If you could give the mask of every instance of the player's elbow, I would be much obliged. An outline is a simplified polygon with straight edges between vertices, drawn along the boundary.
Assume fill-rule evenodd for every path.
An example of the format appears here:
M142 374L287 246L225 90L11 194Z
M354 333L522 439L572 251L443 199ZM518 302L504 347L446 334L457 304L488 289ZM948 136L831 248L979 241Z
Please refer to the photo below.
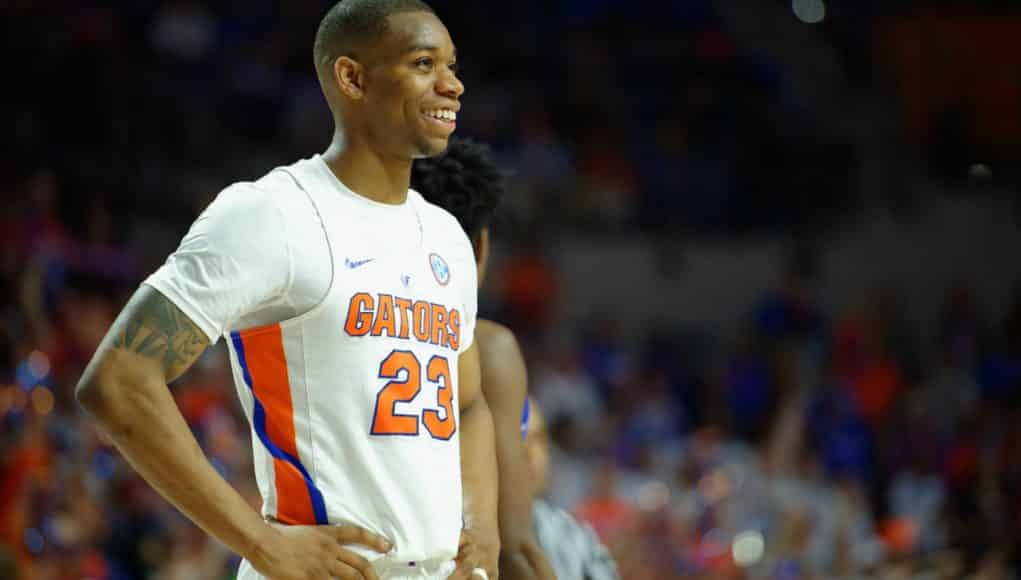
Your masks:
M109 406L111 388L109 372L103 370L104 360L93 360L88 366L79 380L74 392L75 398L80 406L94 416L103 416L103 410Z
M144 385L146 381L143 373L139 373L132 369L128 362L123 359L117 351L109 351L105 353L98 353L81 377L75 389L75 398L79 405L97 420L102 425L110 430L116 430L117 426L133 414L131 406L141 403L137 399L146 395Z
M86 411L101 425L109 429L114 423L117 415L116 408L119 388L118 383L107 376L103 376L98 373L86 373L80 380L75 391L75 398L79 405Z
M75 388L74 395L77 402L80 406L91 414L95 414L95 411L102 401L99 385L93 380L83 375Z

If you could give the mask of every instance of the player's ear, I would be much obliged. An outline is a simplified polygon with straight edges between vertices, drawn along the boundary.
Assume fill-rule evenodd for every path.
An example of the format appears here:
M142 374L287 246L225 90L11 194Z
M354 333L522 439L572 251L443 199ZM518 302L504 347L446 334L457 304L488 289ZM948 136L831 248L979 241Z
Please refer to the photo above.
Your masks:
M364 94L364 67L358 62L347 56L342 56L335 59L333 69L335 81L341 94L351 99L361 99Z

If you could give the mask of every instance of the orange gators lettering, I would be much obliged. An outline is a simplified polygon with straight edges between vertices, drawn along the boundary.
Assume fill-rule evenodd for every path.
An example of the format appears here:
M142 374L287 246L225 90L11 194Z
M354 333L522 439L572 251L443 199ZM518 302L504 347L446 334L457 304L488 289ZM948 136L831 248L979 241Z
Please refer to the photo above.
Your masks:
M364 293L357 293L350 299L348 314L345 329L348 334L352 336L363 336L367 334L372 327L372 322L374 310L374 301L371 295Z
M447 319L447 336L445 342L446 346L456 351L459 349L460 339L460 316L459 311L455 309L450 309Z
M436 345L443 345L446 340L446 332L445 321L448 316L447 309L442 305L434 303L430 304L431 310L431 334L430 343Z
M358 292L351 297L344 327L348 335L355 337L370 335L412 340L458 350L460 343L460 312L455 309L449 309L443 305L380 293L375 296L365 292Z
M427 342L430 337L430 310L429 303L421 301L416 301L413 306L413 332L416 339L421 342Z
M394 300L400 313L400 331L399 338L405 339L409 339L409 331L410 327L409 322L409 316L412 309L412 301L406 298L396 297Z
M393 297L388 294L379 294L375 321L372 328L372 336L380 336L385 332L388 336L392 337L396 336L394 306L393 301Z

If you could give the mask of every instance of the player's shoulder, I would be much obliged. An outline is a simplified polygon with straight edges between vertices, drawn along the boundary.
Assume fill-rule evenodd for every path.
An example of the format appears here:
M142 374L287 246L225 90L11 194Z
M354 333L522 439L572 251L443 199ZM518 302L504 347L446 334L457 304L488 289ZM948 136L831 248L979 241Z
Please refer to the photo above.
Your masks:
M527 373L522 352L514 333L504 325L487 319L478 319L475 329L475 342L478 347L483 379L482 389L494 412L508 412L520 415L522 400L527 389Z
M211 210L240 214L257 221L260 216L266 219L274 218L278 220L282 218L292 219L300 215L305 210L314 210L295 175L304 171L303 165L306 159L287 166L280 166L253 180L238 181L230 184L221 190L210 207Z
M275 167L262 176L252 181L241 181L230 185L227 189L234 189L240 191L258 201L266 203L286 204L287 202L296 200L301 201L307 197L303 192L305 188L302 183L310 179L311 168L309 166L311 160L303 159L289 165L283 165Z
M495 361L501 366L514 363L523 360L520 345L514 333L507 327L491 320L481 318L476 322L475 335L481 357L490 361Z
M520 350L517 339L513 332L506 326L497 322L487 319L480 318L477 322L476 329L476 338L479 342L481 348L490 349L503 352L516 351Z

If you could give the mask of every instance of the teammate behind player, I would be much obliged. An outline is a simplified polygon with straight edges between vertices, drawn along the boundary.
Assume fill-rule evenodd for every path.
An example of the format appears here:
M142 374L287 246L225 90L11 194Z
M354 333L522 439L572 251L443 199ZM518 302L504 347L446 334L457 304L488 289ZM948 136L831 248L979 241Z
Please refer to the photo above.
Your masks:
M505 580L530 579L554 579L553 571L535 540L532 529L531 506L532 495L529 487L520 484L520 477L528 468L521 435L521 417L527 391L527 376L522 354L513 333L503 325L479 318L476 329L482 376L482 390L492 413L495 427L499 482L500 572ZM470 140L454 138L441 156L416 161L413 166L412 187L427 200L451 212L469 236L474 247L480 286L484 279L490 248L489 221L503 194L503 177L484 146Z
M244 557L238 578L280 580L410 578L467 578L480 563L495 577L498 548L493 422L479 388L478 349L473 345L477 289L473 247L452 216L408 190L412 159L442 153L453 130L463 86L455 74L456 54L447 30L429 7L418 0L346 0L332 7L320 24L313 49L317 73L335 121L333 140L325 153L274 170L256 181L237 183L224 190L197 219L175 253L136 292L112 326L83 375L76 394L139 473L190 519ZM252 427L256 478L263 500L262 517L210 466L166 387L221 336L226 339L240 400ZM463 521L474 527L476 540L458 554Z

